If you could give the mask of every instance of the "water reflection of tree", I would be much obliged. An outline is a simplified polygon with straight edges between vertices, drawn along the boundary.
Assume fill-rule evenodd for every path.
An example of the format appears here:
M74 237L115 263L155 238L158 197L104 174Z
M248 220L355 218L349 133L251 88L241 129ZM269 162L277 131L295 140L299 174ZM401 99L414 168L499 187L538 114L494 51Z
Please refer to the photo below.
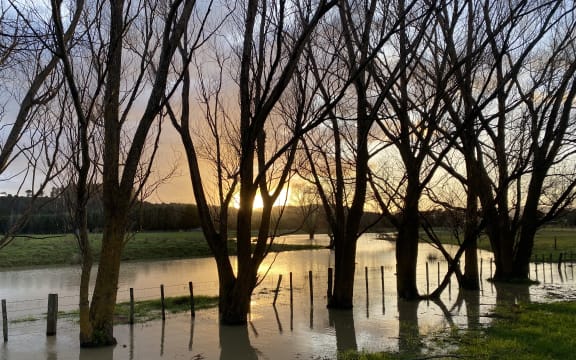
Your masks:
M115 346L107 346L109 347L95 348L80 348L79 360L114 360L114 352Z
M249 338L248 327L242 326L237 326L239 327L221 325L219 328L220 350L221 348L220 357L221 360L229 360L244 359L248 360L253 359L258 359L258 354L256 349L252 347Z
M467 321L467 329L477 329L480 324L480 291L461 290L458 292L458 296L454 305L452 309L456 308L460 309L464 305L465 305Z
M531 303L530 292L530 283L520 284L512 284L508 283L494 282L494 285L496 289L496 305L507 305L517 303Z
M328 313L330 326L334 327L335 331L337 348L338 352L349 350L357 350L357 346L354 320L352 311L348 310L329 309Z
M398 347L399 353L404 354L419 354L422 349L422 343L419 330L418 315L417 309L418 311L419 302L415 301L406 301L399 298L398 301L399 324Z

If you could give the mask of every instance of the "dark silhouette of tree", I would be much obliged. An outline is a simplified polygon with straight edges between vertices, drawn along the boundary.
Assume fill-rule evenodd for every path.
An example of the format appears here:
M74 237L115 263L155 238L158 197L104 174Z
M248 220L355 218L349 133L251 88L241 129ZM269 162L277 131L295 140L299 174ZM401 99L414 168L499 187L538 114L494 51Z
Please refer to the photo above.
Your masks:
M80 346L102 346L116 343L113 333L113 317L121 255L129 220L129 211L143 185L134 191L137 180L146 178L150 171L150 165L141 167L142 156L152 127L164 105L171 61L183 34L187 31L188 23L195 5L194 1L177 0L168 4L153 3L126 4L122 1L111 2L108 9L103 5L84 9L81 1L74 10L83 13L82 20L93 19L82 23L82 32L87 38L87 53L91 62L87 64L74 63L70 55L70 50L74 50L64 37L61 1L53 0L51 4L55 47L54 52L62 63L63 72L75 112L78 129L79 160L75 162L78 178L75 184L76 211L73 217L83 258L83 283L81 287L81 313ZM100 125L103 133L100 151L102 155L102 178L104 225L100 262L91 301L88 307L88 287L90 256L87 236L88 232L86 205L88 197L89 177L92 163L89 140L90 125L94 122ZM145 105L142 113L136 120L133 132L128 142L122 138L130 111L146 86L149 90L146 99L141 99ZM127 59L139 62L140 66L133 79L133 85L125 92L123 87L128 75L125 69ZM144 41L140 43L130 41L128 35L141 36ZM132 50L124 55L124 48ZM95 74L95 81L90 75Z
M258 282L258 269L268 251L272 220L273 207L289 178L298 140L298 134L303 128L303 119L296 119L288 126L276 121L274 114L278 102L292 78L303 51L317 25L328 11L335 5L336 1L321 1L317 3L282 1L277 2L249 0L242 9L236 8L233 14L236 24L242 24L242 28L231 30L243 35L234 50L238 65L236 82L239 101L239 113L233 117L229 114L223 118L218 107L223 103L218 85L210 97L204 87L201 91L205 106L213 105L204 112L215 148L214 165L217 173L219 218L213 216L208 199L206 186L200 171L196 142L191 133L189 96L190 80L188 67L183 71L182 106L179 117L171 110L172 122L180 135L186 152L191 180L203 231L216 260L219 277L219 308L221 321L226 324L246 324L251 294ZM229 208L237 185L238 187L238 203L236 232L237 272L233 269L227 247L228 233L227 220ZM235 169L227 167L225 157L230 157L230 153L223 152L222 139L231 134L237 136L234 140L233 154L238 156ZM263 205L258 228L253 229L254 199L258 193L262 198ZM220 67L217 83L221 83L222 76L225 72L223 58L216 55L216 66ZM184 44L181 51L184 58L190 55ZM252 246L252 231L257 230L255 246ZM289 14L293 21L289 24L284 21ZM220 128L219 121L225 121L229 124ZM231 182L223 181L224 177L231 175Z

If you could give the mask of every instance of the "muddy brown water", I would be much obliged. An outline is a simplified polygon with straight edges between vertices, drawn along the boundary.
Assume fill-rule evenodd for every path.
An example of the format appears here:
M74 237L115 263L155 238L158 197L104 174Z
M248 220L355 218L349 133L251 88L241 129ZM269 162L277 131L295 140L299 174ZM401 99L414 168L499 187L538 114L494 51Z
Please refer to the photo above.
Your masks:
M444 348L436 349L430 339L441 335L453 326L464 328L481 326L490 322L489 313L496 303L520 301L550 301L560 298L575 298L574 268L569 264L563 266L532 264L532 277L541 281L537 286L496 286L485 280L489 277L491 253L482 251L482 289L478 292L459 292L455 281L443 294L440 302L423 301L410 303L396 300L394 242L377 239L374 234L366 234L360 240L358 246L354 309L350 311L334 311L326 309L327 270L333 263L333 254L328 250L293 251L269 256L260 273L267 274L255 291L248 327L219 326L216 309L198 311L195 319L191 320L190 313L169 314L167 319L132 325L116 325L114 331L119 344L115 347L81 350L78 346L78 325L71 320L59 319L57 336L46 337L44 316L48 293L59 293L59 310L66 311L77 309L79 270L76 266L25 269L0 272L0 298L6 299L9 319L9 338L7 343L0 344L0 359L105 359L334 359L338 350L353 349L371 351L419 351L423 353L444 353L451 350ZM159 298L159 284L164 284L166 296L182 295L188 293L188 282L193 281L195 294L217 295L217 278L214 261L210 259L177 260L127 263L122 265L118 295L118 301L128 300L130 287L134 288L135 300ZM435 249L422 243L419 255L419 289L422 294L427 291L426 266L428 261L428 285L431 292L438 283L438 267L442 276L447 266ZM303 243L311 241L304 236L289 236L278 240L289 243ZM279 274L283 275L276 306L272 305ZM313 273L313 302L310 301L308 271ZM293 303L290 302L289 272L293 277ZM321 236L314 241L320 245L327 245L328 238ZM384 292L382 288L381 266L384 271Z

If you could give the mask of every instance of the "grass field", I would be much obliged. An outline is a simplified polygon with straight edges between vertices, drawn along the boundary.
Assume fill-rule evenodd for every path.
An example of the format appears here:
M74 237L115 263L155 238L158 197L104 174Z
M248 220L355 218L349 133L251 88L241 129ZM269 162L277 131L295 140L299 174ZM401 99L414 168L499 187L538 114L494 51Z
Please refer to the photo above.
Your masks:
M72 234L65 235L48 235L22 236L17 238L6 247L0 250L0 268L7 268L21 266L31 266L65 264L74 264L79 262L78 248ZM135 233L125 247L123 254L123 260L145 260L202 257L212 256L201 231L191 232L160 232L156 233L148 232ZM549 261L557 261L561 252L576 260L576 228L543 228L536 236L533 254L533 259ZM272 251L297 250L316 248L312 246L274 244ZM96 260L98 259L102 234L91 234L90 239ZM448 230L438 229L437 233L445 244L453 244L457 243L455 238ZM491 251L489 240L484 235L479 242L479 248ZM230 246L231 254L234 254L235 246Z
M0 268L7 268L21 266L34 266L45 265L74 264L79 262L78 247L73 236L69 235L52 235L24 236L16 238L12 243L0 250ZM136 233L126 244L122 257L123 261L136 260L146 260L180 258L207 257L212 255L201 231L192 232L184 232ZM318 248L313 246L297 245L273 244L271 251L301 250L303 249ZM102 234L91 234L90 241L96 261L98 260ZM229 241L231 255L235 253L234 241Z
M576 346L576 323L573 318L576 311L576 302L560 302L562 303L509 305L497 307L493 315L495 319L488 327L472 330L455 330L444 336L439 336L436 344L442 348L455 349L448 354L436 356L432 354L378 353L373 354L354 351L350 351L339 354L339 360L429 359L437 358L454 359L510 359L525 360L548 359L573 359Z
M563 228L547 227L540 230L535 237L533 253L532 259L539 261L543 259L546 261L557 261L561 253L569 257L572 253L572 259L576 260L576 228ZM440 229L435 231L442 242L446 244L458 244L456 239L449 230ZM480 239L478 245L480 249L491 251L490 242L484 234Z

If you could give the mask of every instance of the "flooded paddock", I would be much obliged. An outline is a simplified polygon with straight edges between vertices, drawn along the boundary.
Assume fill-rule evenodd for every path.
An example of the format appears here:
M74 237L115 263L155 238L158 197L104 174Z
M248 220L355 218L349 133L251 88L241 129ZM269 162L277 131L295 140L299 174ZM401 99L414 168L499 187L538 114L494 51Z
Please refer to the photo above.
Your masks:
M327 249L271 254L260 270L266 276L254 293L248 327L219 326L216 309L198 311L194 320L186 313L168 315L166 321L157 320L141 324L114 326L118 346L101 349L78 349L78 325L71 320L59 319L57 336L46 337L45 313L48 293L59 293L59 310L68 312L77 308L79 275L79 267L57 267L0 272L0 298L6 299L9 319L9 342L0 345L0 359L158 359L334 359L338 350L353 349L371 351L402 351L407 349L440 354L450 349L434 349L430 339L456 326L462 328L475 327L490 322L489 312L498 303L537 301L550 301L556 298L574 298L574 270L571 264L533 264L531 274L541 282L534 286L495 285L489 282L491 253L480 252L483 279L480 292L458 291L455 277L439 301L406 302L397 300L396 293L394 242L378 239L372 234L366 234L358 242L354 308L351 312L326 309L327 269L333 265L333 254ZM136 301L160 297L160 284L164 285L166 297L188 294L188 282L193 281L195 295L217 295L216 265L212 259L187 259L163 261L123 263L117 301L126 301L129 297L129 289L133 287ZM418 277L420 292L433 291L448 267L434 248L422 243L420 247ZM277 240L292 243L311 242L305 236L291 236ZM280 274L283 276L275 307L272 303ZM329 242L325 236L314 241L321 246ZM292 302L290 298L289 276L292 272ZM313 293L310 288L310 270L312 274Z

